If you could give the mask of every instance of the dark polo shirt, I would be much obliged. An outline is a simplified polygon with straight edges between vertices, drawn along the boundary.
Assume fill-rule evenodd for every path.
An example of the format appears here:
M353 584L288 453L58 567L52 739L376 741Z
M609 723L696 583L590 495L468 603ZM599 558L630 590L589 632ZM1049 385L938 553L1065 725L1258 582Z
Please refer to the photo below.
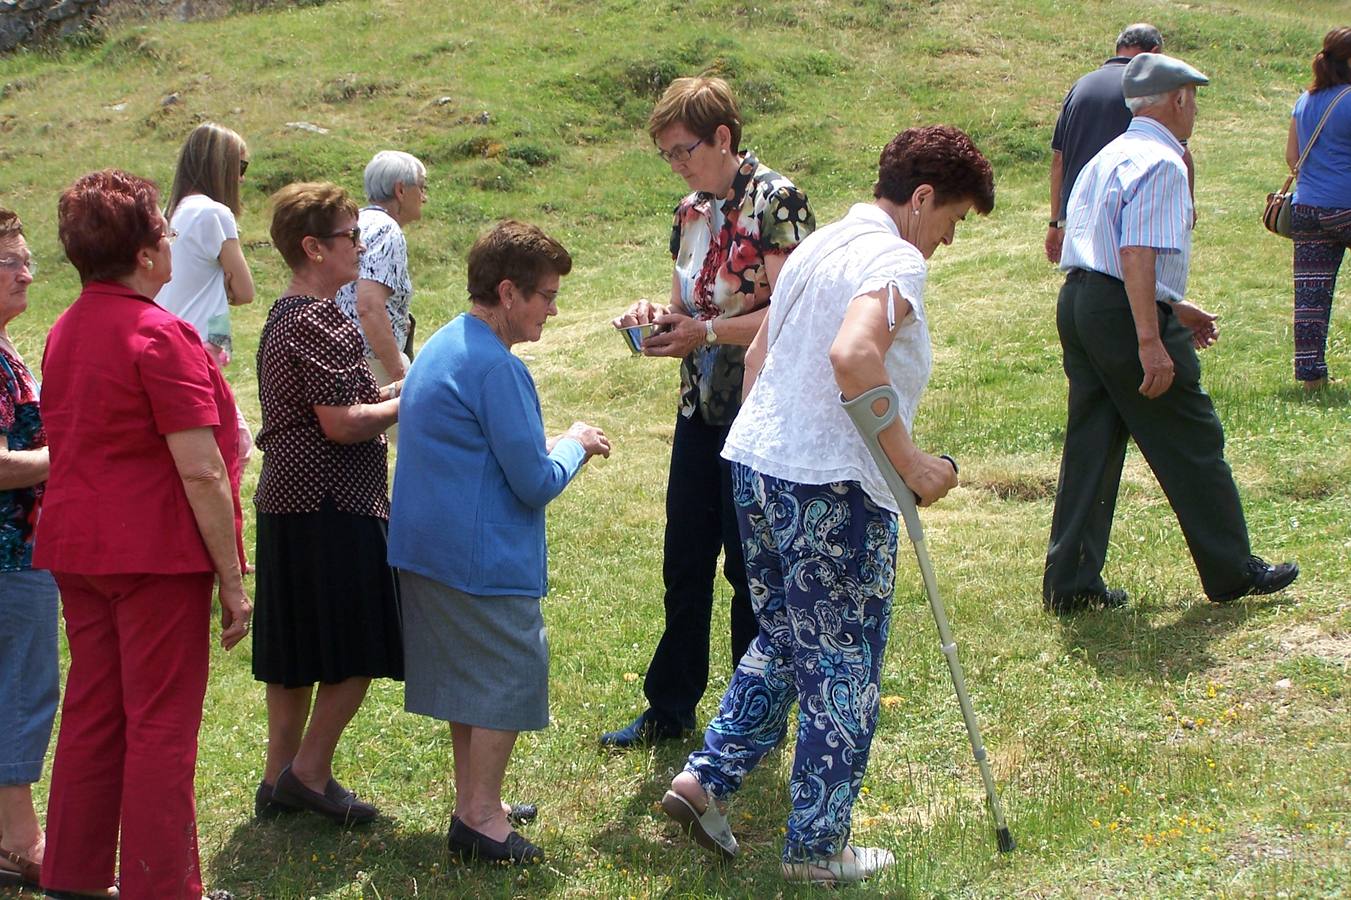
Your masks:
M1053 134L1051 149L1061 152L1063 159L1063 177L1060 216L1065 217L1071 190L1080 171L1108 143L1125 132L1133 116L1123 100L1122 79L1129 57L1114 57L1105 61L1100 68L1081 77L1066 94Z

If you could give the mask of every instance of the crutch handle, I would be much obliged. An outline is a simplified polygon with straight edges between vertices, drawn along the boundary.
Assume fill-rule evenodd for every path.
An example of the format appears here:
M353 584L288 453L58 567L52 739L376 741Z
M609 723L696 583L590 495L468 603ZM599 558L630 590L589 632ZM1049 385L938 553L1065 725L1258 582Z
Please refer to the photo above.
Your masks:
M908 538L913 542L922 538L922 530L916 505L918 495L907 485L880 445L880 434L898 418L899 397L892 385L881 385L868 390L848 401L840 394L842 405L864 438L866 444L897 502L906 525ZM955 472L959 471L958 464L951 456L942 455L952 466ZM878 401L884 401L885 407L879 415L872 407Z

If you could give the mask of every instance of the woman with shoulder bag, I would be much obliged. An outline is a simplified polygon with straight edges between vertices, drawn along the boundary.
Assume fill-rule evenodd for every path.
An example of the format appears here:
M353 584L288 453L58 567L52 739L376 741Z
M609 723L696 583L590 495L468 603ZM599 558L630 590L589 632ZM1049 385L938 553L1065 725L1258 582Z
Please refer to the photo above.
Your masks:
M1351 25L1330 30L1312 64L1314 77L1309 89L1300 96L1293 110L1285 156L1293 171L1298 169L1291 216L1294 288L1294 365L1296 378L1310 392L1326 387L1329 381L1325 354L1335 281L1345 250L1351 246L1351 98L1344 96L1351 93Z

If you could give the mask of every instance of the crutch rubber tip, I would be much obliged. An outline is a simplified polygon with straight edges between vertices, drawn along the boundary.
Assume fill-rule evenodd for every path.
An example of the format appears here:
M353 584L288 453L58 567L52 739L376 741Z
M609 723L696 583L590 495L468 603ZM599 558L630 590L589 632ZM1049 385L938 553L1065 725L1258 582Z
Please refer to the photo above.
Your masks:
M1016 847L1016 843L1008 827L996 829L997 843L999 852L1004 853L1012 852Z

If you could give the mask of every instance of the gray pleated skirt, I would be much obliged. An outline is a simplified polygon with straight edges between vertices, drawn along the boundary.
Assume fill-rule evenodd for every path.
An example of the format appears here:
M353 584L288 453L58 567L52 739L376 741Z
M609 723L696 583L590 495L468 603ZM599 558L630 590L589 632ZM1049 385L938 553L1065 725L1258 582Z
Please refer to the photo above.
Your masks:
M398 570L403 608L405 710L445 721L504 731L542 730L548 726L548 639L538 598L472 595L407 570Z

